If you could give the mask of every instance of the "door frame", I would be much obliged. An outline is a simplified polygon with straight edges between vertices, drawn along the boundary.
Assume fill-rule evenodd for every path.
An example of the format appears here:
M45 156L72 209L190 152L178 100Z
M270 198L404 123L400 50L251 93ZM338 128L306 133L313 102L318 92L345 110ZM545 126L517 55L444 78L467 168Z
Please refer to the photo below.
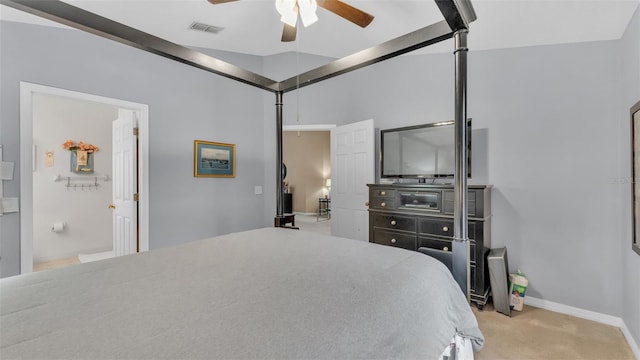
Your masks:
M283 132L312 132L310 131L319 132L329 132L338 125L334 124L296 124L294 125L283 125ZM304 215L317 215L317 213L306 213L305 211ZM331 145L329 148L329 158L331 158ZM283 148L283 154L287 150Z
M96 102L134 111L139 113L138 124L139 131L138 138L138 181L139 205L138 219L140 247L140 252L149 250L149 105L58 88L25 82L20 82L20 213L20 274L33 272L33 173L35 162L35 153L33 143L33 94L41 94L59 96L79 100Z

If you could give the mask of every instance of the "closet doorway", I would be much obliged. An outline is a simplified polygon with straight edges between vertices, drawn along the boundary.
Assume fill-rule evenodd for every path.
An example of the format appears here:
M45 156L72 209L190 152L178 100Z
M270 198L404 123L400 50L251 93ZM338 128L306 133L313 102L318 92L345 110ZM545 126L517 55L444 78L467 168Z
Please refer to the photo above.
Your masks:
M110 208L114 198L112 190L115 184L112 163L113 140L111 135L113 123L124 112L135 114L138 129L137 152L137 207L136 216L137 250L144 251L149 250L148 209L149 198L148 173L148 105L22 82L21 87L21 240L21 274L33 271L34 260L41 261L69 258L80 253L90 255L84 258L89 261L93 258L111 257L105 253L113 251L116 229ZM86 166L74 162L75 149L80 141L98 146L99 150L91 153ZM62 145L68 140L73 141L65 149ZM74 207L83 208L79 213Z

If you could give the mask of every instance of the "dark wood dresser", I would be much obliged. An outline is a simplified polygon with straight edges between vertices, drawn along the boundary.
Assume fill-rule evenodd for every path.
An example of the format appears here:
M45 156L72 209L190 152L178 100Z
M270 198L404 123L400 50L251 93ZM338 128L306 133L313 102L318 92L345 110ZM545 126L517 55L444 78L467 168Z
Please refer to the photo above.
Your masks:
M427 184L369 184L369 242L398 247L431 255L444 263L451 269L451 254L454 225L453 215L454 203L454 191L452 185ZM489 291L489 280L486 256L491 246L491 186L483 185L468 185L468 234L470 241L470 298L480 309L486 304Z

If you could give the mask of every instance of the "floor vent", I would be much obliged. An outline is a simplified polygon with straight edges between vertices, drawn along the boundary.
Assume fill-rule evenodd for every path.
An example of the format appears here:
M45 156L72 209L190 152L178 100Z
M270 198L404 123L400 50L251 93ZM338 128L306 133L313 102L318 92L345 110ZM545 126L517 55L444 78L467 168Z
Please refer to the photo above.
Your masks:
M217 34L218 33L224 29L223 27L219 27L202 23L197 22L193 22L189 27L189 29L194 30L200 31Z

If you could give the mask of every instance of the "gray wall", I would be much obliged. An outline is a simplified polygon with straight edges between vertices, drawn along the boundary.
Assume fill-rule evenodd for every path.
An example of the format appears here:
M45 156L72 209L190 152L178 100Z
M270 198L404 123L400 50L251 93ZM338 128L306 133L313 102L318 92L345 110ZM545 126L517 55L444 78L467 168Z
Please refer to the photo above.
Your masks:
M263 108L254 105L263 102L263 91L145 52L79 31L35 26L1 21L0 42L1 142L4 146L4 159L16 163L16 175L13 181L4 181L5 196L19 196L19 82L23 81L148 104L150 111L150 248L157 248L215 235L265 226L263 195L254 195L254 185L263 185L264 159L260 150L263 146L263 133L252 129L262 128ZM236 179L193 178L193 143L194 139L234 143L237 147ZM2 277L19 273L19 214L9 214L1 218L0 241ZM239 55L237 61L247 63L259 69L262 65L259 58Z
M522 269L530 279L528 294L543 299L616 316L623 316L623 305L619 296L600 296L600 294L621 294L623 287L623 268L619 256L628 246L628 238L619 220L628 215L628 199L621 197L620 187L613 180L624 175L625 171L617 160L620 156L620 129L617 125L624 115L619 100L622 93L620 64L621 52L619 41L610 41L473 52L469 53L469 114L474 120L474 129L480 130L487 144L483 152L474 152L474 163L486 164L486 172L479 174L475 172L472 181L493 183L493 247L506 245L509 251L511 270ZM453 118L453 55L401 56L300 90L300 124L342 124L372 118L381 129ZM285 124L294 124L297 112L296 94L285 95Z
M637 9L633 18L620 44L622 56L622 83L625 87L620 106L623 112L619 124L619 133L620 155L619 159L621 170L621 176L618 182L620 189L620 206L624 216L621 217L619 226L623 229L623 246L622 250L623 272L623 290L622 294L623 308L622 316L626 324L636 340L636 344L640 345L640 256L631 251L630 246L632 236L631 215L631 200L632 196L630 183L631 175L630 144L629 131L630 127L629 108L640 100L640 9Z

